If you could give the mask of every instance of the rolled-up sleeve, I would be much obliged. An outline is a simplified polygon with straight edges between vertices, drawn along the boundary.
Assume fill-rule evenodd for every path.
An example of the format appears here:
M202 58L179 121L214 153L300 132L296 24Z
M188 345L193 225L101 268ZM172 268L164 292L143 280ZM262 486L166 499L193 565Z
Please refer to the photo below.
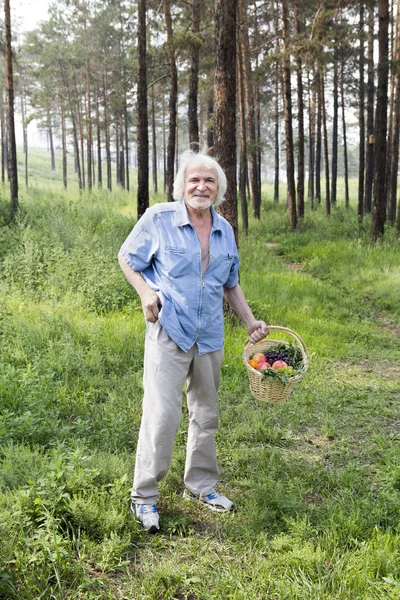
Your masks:
M234 258L233 263L230 270L229 276L225 284L225 287L230 288L232 288L236 286L239 281L238 273L239 271L239 258L237 252L234 256Z
M141 272L145 270L151 263L155 254L158 250L159 238L152 222L151 216L146 212L139 220L120 248L120 253L126 262L134 271Z

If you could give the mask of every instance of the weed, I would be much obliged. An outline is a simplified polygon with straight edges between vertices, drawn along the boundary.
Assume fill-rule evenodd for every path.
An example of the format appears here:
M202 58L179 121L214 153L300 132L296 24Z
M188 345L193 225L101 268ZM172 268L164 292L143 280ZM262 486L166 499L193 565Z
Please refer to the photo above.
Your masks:
M399 598L400 564L398 559L400 470L398 452L400 338L398 334L399 296L399 243L390 227L380 244L369 244L369 217L360 225L353 206L347 211L340 203L327 220L321 208L307 211L296 232L289 234L286 207L263 199L262 220L250 222L250 236L240 238L241 284L256 316L300 333L312 358L309 372L283 405L273 406L252 399L241 357L248 332L233 314L226 315L225 359L220 389L220 427L217 438L221 490L235 501L236 511L231 515L215 514L203 507L188 506L181 497L187 437L187 410L178 433L171 470L160 486L161 534L149 538L129 513L130 486L141 411L144 324L139 301L120 273L116 258L118 249L133 225L136 215L131 196L122 190L78 194L72 169L67 193L61 188L58 175L53 173L44 185L47 155L32 153L32 188L22 194L18 219L10 223L8 204L0 200L0 597L12 600L63 599L95 600L170 598L193 600L324 599Z

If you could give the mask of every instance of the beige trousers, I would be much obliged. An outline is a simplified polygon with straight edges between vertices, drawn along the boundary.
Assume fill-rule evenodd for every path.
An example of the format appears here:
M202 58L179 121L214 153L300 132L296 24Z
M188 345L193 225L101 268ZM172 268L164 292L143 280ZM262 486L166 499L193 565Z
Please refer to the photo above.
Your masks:
M143 410L138 442L132 496L134 502L150 504L156 503L158 496L158 483L167 473L170 465L175 439L182 418L182 394L185 383L189 418L187 448L184 481L186 487L193 492L207 494L213 489L218 479L219 471L217 463L214 435L218 427L218 400L217 393L223 357L223 349L199 356L196 344L187 353L180 349L168 336L158 321L153 324L148 323L146 332L143 383L144 387Z

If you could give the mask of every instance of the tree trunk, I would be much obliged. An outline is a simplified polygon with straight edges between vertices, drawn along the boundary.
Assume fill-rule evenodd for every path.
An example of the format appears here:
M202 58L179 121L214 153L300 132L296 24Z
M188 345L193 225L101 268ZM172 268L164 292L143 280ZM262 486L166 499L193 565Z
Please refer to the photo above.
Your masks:
M162 96L162 117L163 139L163 188L165 194L167 187L167 156L166 139L165 108L165 98L163 93Z
M96 185L95 184L96 178L96 164L94 148L94 142L93 140L91 152L92 152L92 186Z
M261 84L260 79L258 76L255 80L255 111L256 133L257 161L257 170L258 188L260 196L260 202L262 202L262 156L261 133ZM256 48L262 43L259 36L259 29L258 24L259 22L257 12L257 3L254 3L255 18L254 37L254 44ZM259 54L257 51L256 58L256 72L259 72Z
M118 118L115 124L115 154L116 160L115 158L116 166L116 185L120 185L121 181L120 168L120 148L119 133L119 129Z
M315 129L316 113L315 109L316 101L316 95L314 90L311 85L309 74L308 75L309 111L309 161L308 184L308 198L310 199L311 209L312 211L314 208L314 184L315 162Z
M214 144L214 105L213 92L211 91L208 98L207 105L207 148L213 148Z
M81 168L81 164L79 152L79 144L75 113L73 111L72 106L70 106L71 119L73 128L73 138L75 158L75 162L76 168L78 175L78 181L79 189L81 192L83 188Z
M359 167L358 190L358 205L357 212L360 219L363 217L364 199L364 187L365 165L365 88L364 73L365 69L364 46L364 2L361 0L360 5L360 42L359 65Z
M4 12L5 18L4 22L5 32L5 61L6 83L7 105L8 139L8 168L10 187L10 199L12 215L15 214L18 208L18 182L17 159L15 132L14 109L14 87L12 57L11 31L10 0L4 0Z
M199 42L196 38L200 30L201 6L201 0L193 0L192 5L192 27L193 39L190 50L191 62L189 85L188 112L189 136L190 144L198 145L199 141L198 106L198 84L200 47Z
M6 129L5 122L4 105L4 101L3 92L1 89L0 94L0 122L1 134L0 132L1 138L1 181L4 185L5 181L5 170L6 166L7 156L6 147L7 149L6 140Z
M157 143L156 128L155 107L154 84L151 88L152 112L152 167L153 189L156 194L158 190L157 171Z
M297 186L297 200L298 216L303 219L304 215L304 183L305 175L304 171L305 167L304 150L305 145L304 140L304 110L303 87L303 70L300 50L298 50L296 57L297 92L298 108L298 163ZM302 7L301 4L301 0L295 0L295 33L298 44L299 43L302 31L301 14Z
M119 143L119 160L118 164L119 168L119 183L122 187L122 188L126 189L125 168L125 147L124 122L123 115L120 113L117 126L119 131L118 135Z
M393 13L394 0L390 4L390 0L389 1L389 31L391 28L391 33L388 33L388 53L391 57L388 76L388 89L390 84L390 91L388 101L387 133L386 150L386 176L385 183L386 207L389 211L389 201L391 194L390 186L391 178L391 155L393 143L393 128L395 88L395 64L394 64L396 53L396 40L394 36L394 26L391 22L391 16Z
M368 11L368 69L367 92L367 129L366 152L365 194L364 203L364 213L367 214L371 213L374 163L374 93L374 59L373 55L374 51L374 6L370 5Z
M398 2L397 13L395 41L394 70L393 76L394 80L394 98L393 117L392 145L387 154L390 162L390 177L387 194L388 200L388 219L391 225L394 225L396 220L397 198L397 184L398 172L399 150L400 120L400 2Z
M170 86L169 109L169 131L167 153L167 175L166 179L167 185L167 193L168 201L173 201L174 164L175 157L176 135L177 113L177 103L178 91L177 72L173 39L173 30L171 12L171 0L164 0L164 9L167 33L167 41L170 75Z
M294 158L293 135L292 110L291 81L291 76L290 59L288 54L289 38L289 19L288 0L282 0L282 28L283 42L284 64L284 107L285 129L286 151L287 192L287 196L290 222L290 230L293 231L297 225L297 220L296 199Z
M316 141L316 148L315 171L315 192L317 203L320 204L321 202L321 167L322 145L322 105L321 94L320 73L318 67L316 70L316 75L315 79L317 100L317 114L316 118L317 122Z
M67 153L66 132L65 113L64 94L64 90L60 88L60 110L61 132L62 156L62 163L63 185L66 190L67 188Z
M21 107L21 117L22 121L23 141L23 148L25 160L25 183L27 189L28 187L28 140L26 118L27 118L26 109L26 93L24 88L20 96Z
M274 74L275 79L274 84L275 97L274 98L274 202L279 202L279 184L280 156L279 133L280 116L279 111L280 83L281 76L280 63L280 52L279 35L276 35L275 50L276 56ZM278 12L279 8L277 3L275 10L275 15L274 22L276 33L279 29L279 21Z
M138 77L137 90L137 149L138 171L137 208L137 219L141 217L149 206L149 173L148 154L149 150L148 131L148 109L147 86L147 68L146 64L147 58L146 44L146 0L138 0L138 66L137 73Z
M215 7L215 68L214 91L214 154L226 175L228 186L225 201L221 206L221 213L232 226L238 244L238 224L236 180L236 0L216 0Z
M84 41L86 58L85 63L86 96L87 106L87 113L86 117L87 127L87 186L90 191L92 188L92 132L91 109L91 96L90 73L89 51L87 37L87 27L86 14L84 20Z
M107 173L107 186L108 190L112 191L112 180L111 157L111 151L110 128L109 114L108 101L108 90L107 71L106 56L104 53L103 62L103 98L104 118L105 140L106 161Z
M375 128L376 143L375 144L375 167L374 192L371 231L371 240L375 241L383 235L386 213L385 183L386 161L387 106L388 102L387 94L388 90L388 25L389 19L388 0L378 0L379 22L378 42L379 48L378 77Z
M98 164L97 171L97 183L99 188L103 187L102 186L102 162L101 139L101 130L100 119L99 96L99 89L97 85L96 87L96 122L97 144L97 160Z
M126 96L125 94L124 103L124 117L123 121L124 127L125 164L125 188L128 192L130 189L130 183L129 162L130 158L129 143L129 121L128 110Z
M332 205L336 205L337 201L337 183L338 161L338 117L339 109L338 86L338 75L337 52L335 48L334 53L333 85L333 114L332 137L332 188L331 201Z
M325 78L322 70L320 78L321 92L321 104L322 114L323 130L324 152L325 180L325 196L326 214L329 216L331 212L330 189L329 157L328 145L327 122L326 112L325 93Z
M239 175L239 191L241 208L242 224L242 231L246 236L248 233L248 207L246 193L247 169L247 157L246 134L245 105L245 96L243 82L242 56L239 38L238 42L237 63L238 98L239 102L240 130L240 152Z
M344 165L344 172L345 194L345 205L347 209L349 206L349 188L348 165L347 138L345 106L344 81L344 57L342 51L341 60L340 90L341 100L342 119L343 137L343 143Z
M75 105L77 108L78 121L79 133L80 151L81 161L81 167L82 181L83 189L85 189L85 166L84 143L83 121L82 112L82 107L79 98L77 87L76 77L76 73L74 70L74 93Z
M247 0L238 0L237 9L238 7L238 26L241 45L243 70L243 81L245 93L246 107L246 129L248 140L248 151L250 166L250 174L252 197L252 202L254 217L260 219L261 202L260 191L258 185L257 146L256 134L255 111L254 95L251 64L249 37L248 33L247 8Z

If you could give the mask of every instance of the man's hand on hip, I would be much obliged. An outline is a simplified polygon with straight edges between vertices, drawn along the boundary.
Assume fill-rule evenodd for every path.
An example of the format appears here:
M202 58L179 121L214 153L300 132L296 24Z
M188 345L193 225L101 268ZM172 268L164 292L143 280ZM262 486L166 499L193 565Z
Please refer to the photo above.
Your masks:
M161 306L160 297L152 290L150 289L141 296L141 300L143 312L146 320L154 324L158 319Z

